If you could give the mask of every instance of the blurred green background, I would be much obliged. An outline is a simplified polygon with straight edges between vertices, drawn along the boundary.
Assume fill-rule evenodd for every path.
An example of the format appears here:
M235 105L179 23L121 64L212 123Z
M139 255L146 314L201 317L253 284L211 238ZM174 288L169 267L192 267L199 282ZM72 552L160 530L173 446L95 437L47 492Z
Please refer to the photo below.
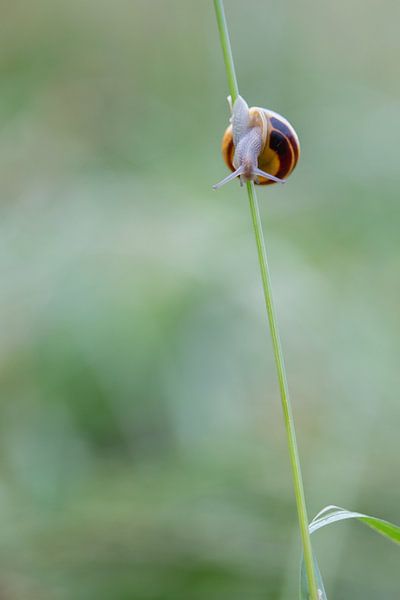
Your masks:
M33 3L2 1L0 116L1 411L0 418L0 600L291 600L296 598L300 548L280 403L246 196L236 183L214 193L210 186L227 174L218 147L228 118L227 89L212 2L39 0ZM302 143L302 161L286 186L260 189L259 196L299 438L310 517L327 504L337 504L400 522L399 451L400 262L399 159L400 119L399 36L400 4L392 1L349 0L336 3L225 0L241 91L249 102L279 111L294 123ZM329 597L336 600L399 599L399 550L354 522L315 534L315 542Z

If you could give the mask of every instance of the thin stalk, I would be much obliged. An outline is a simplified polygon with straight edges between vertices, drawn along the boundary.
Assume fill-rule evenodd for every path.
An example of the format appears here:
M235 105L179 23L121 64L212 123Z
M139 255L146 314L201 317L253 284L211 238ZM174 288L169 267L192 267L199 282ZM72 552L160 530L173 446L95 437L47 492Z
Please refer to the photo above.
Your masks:
M295 427L289 395L285 365L272 296L272 289L267 256L260 215L254 184L253 182L247 182L247 189L252 220L256 242L262 281L278 378L289 452L298 517L306 570L311 600L319 600L318 592L315 574L312 548L308 526L308 521L305 498ZM223 0L214 0L215 11L224 58L230 93L234 102L239 92L223 3Z
M274 354L278 378L290 459L292 470L293 483L296 502L306 570L311 600L319 600L315 576L313 556L309 531L304 489L294 422L288 388L285 365L272 296L272 289L265 244L257 199L253 182L247 182L247 188L251 214L256 242L263 286L265 300L268 316Z

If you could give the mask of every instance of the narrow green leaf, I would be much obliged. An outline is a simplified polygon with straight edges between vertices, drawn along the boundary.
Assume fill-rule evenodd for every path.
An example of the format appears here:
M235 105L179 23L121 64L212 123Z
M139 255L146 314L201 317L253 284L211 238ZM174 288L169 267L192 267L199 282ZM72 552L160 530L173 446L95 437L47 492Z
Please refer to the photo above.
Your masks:
M336 522L355 518L393 542L400 544L400 527L382 519L361 513L355 512L333 505L325 508L319 513L318 513L309 526L310 535L311 534L321 528ZM309 600L309 595L307 579L304 566L304 562L302 558L300 581L300 600ZM314 562L320 600L327 600L321 575L316 560L314 556Z
M335 506L328 506L317 515L310 524L309 529L310 533L332 523L349 519L357 519L392 541L400 544L400 527L382 519L361 513L351 511Z
M300 588L300 600L310 600L310 595L308 585L308 581L305 568L304 559L302 559L301 565ZM318 600L327 600L327 598L321 574L319 568L317 560L314 553L313 555L314 567L315 576L317 585L318 593Z

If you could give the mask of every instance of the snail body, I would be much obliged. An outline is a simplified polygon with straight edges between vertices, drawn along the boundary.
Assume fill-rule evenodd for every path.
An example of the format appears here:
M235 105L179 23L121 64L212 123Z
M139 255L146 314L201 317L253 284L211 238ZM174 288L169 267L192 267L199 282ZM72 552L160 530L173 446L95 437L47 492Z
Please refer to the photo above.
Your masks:
M242 97L238 96L233 106L229 97L232 114L229 125L222 138L222 153L224 161L232 173L213 187L217 189L234 178L239 177L241 184L248 181L261 185L285 182L285 178L289 176L297 164L300 152L300 145L298 137L293 127L285 118L271 110L257 107L249 107Z

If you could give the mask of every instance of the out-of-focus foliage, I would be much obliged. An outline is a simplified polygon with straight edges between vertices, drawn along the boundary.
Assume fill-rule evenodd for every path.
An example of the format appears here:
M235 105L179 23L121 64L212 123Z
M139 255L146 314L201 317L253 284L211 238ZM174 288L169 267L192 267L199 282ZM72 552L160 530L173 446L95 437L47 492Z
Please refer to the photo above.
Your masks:
M1 379L0 596L2 600L193 600L292 599L296 597L299 543L279 399L246 197L235 183L216 193L210 187L226 173L219 154L220 137L227 121L226 84L211 2L145 1L39 0L32 2L3 2L1 23L0 150ZM251 104L265 105L286 115L295 124L302 142L301 164L287 185L259 191L304 471L310 515L332 502L399 522L399 485L400 225L399 194L400 80L398 75L400 4L354 0L338 3L225 1L242 93ZM350 524L320 534L315 542L329 597L337 599L396 600L399 593L398 549Z

